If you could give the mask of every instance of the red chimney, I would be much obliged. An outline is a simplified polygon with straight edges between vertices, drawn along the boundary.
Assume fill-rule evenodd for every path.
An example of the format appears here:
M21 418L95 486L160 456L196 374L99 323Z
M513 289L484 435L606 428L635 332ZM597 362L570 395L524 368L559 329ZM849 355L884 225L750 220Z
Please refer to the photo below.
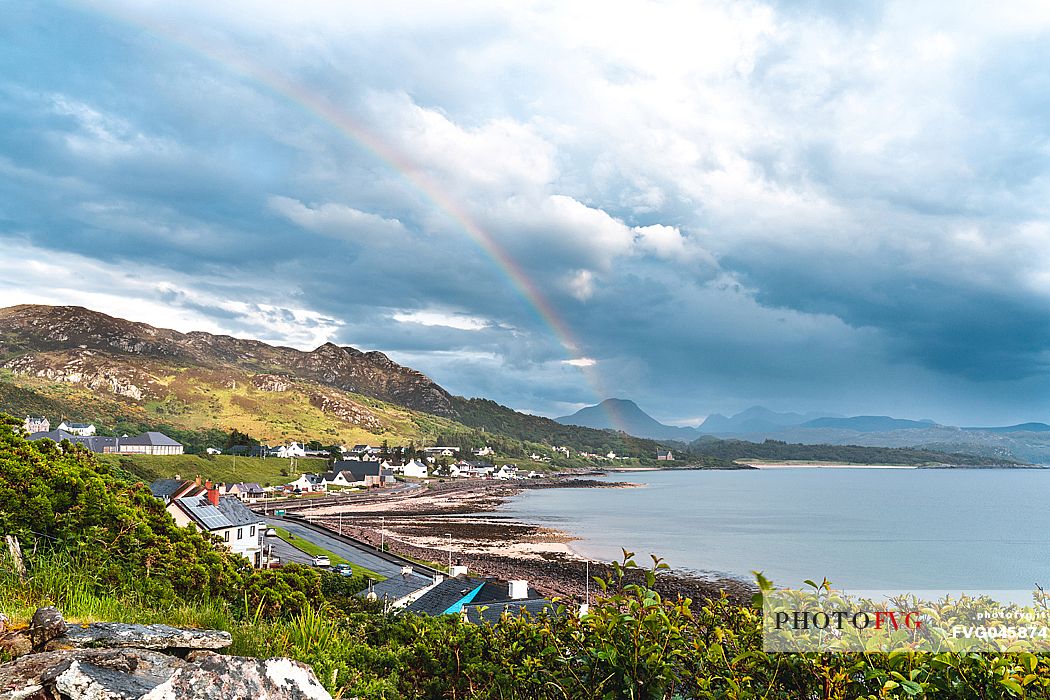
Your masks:
M213 486L211 480L206 480L204 484L206 490L207 489L211 489Z
M208 499L212 505L217 507L219 504L219 492L217 488L210 487L210 481L207 491L207 495Z

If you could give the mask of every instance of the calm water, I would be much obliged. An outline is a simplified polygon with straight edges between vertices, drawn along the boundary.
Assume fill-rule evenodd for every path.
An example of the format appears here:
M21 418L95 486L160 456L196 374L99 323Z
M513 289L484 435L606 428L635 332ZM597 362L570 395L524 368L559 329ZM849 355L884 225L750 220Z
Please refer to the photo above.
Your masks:
M612 475L611 479L645 484L638 489L559 489L528 491L515 498L502 512L517 518L566 530L583 538L573 546L580 554L603 559L619 558L621 546L637 552L639 564L651 552L663 557L672 567L723 573L748 579L752 570L762 570L779 585L800 585L802 580L826 577L838 586L857 588L1031 588L1036 583L1050 587L1050 470L804 469L650 472Z

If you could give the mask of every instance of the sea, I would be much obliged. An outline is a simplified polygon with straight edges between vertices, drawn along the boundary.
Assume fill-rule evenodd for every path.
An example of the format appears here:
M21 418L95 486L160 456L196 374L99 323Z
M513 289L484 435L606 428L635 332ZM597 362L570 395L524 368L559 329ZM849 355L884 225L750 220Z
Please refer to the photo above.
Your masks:
M649 563L655 554L676 570L754 581L752 571L760 571L778 586L801 587L807 578L818 582L826 577L835 587L854 589L957 590L1033 589L1037 585L1050 587L1050 469L785 468L781 469L643 471L609 474L605 480L638 483L638 488L572 488L525 491L508 502L500 513L518 520L561 529L580 538L571 545L581 556L608 561L622 558L621 547L635 553L638 564Z

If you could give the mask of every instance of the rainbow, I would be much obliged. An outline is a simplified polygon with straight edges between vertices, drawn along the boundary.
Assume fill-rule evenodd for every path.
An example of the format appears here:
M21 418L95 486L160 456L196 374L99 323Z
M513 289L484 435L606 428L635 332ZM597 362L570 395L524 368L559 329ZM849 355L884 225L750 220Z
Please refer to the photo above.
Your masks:
M504 248L474 220L472 216L412 160L321 96L292 81L280 73L167 26L129 8L103 7L89 2L86 7L97 14L135 30L141 30L180 48L187 49L226 70L248 79L293 104L331 127L389 167L410 183L436 207L450 217L496 265L545 326L554 334L569 356L564 362L580 369L598 401L612 395L605 390L602 374L596 362L583 354L582 346L569 325L559 314L540 288ZM622 429L623 421L616 411L609 410L608 414L612 424Z

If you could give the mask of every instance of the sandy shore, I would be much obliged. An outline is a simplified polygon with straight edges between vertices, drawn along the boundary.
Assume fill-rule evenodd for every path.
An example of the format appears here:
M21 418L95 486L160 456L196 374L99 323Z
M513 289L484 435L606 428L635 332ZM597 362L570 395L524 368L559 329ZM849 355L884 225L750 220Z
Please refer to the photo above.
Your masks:
M570 545L575 538L562 531L501 517L497 509L513 495L532 488L630 488L634 483L557 478L514 482L478 480L433 483L428 487L387 495L377 492L339 504L322 504L295 511L331 528L379 547L381 540L391 551L412 558L446 565L449 557L450 539L453 563L462 563L476 574L503 579L524 579L545 594L579 602L583 602L589 566L591 577L609 577L608 562L590 562L577 554ZM725 593L742 602L749 600L754 588L737 580L684 572L660 572L657 588L666 595L680 594L698 601ZM591 583L592 597L596 587Z

